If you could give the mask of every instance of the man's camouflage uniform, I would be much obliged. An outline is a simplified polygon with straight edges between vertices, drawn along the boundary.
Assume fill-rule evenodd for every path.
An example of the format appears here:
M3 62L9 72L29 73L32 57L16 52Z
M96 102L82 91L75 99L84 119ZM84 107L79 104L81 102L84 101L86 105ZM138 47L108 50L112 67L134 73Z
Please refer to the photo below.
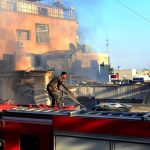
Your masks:
M58 91L60 90L60 86L62 86L67 90L69 91L68 87L65 85L64 80L60 77L54 77L48 84L47 86L47 90L49 94L49 95L52 99L52 106L54 109L55 101L60 109L62 108L62 102L59 96Z

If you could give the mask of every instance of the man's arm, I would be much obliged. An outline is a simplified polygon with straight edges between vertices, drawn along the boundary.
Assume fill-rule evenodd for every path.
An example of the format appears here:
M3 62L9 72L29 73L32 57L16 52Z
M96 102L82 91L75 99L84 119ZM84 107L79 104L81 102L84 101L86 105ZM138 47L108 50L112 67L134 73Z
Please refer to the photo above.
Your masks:
M62 81L62 85L67 91L71 92L70 91L67 85L63 82Z
M64 88L71 94L73 93L69 90L68 86L64 83L64 80L60 79L59 80L59 86L60 86L60 85ZM60 87L59 88L59 89L62 93L63 92L60 88Z
M63 81L61 85L71 94L74 94L72 92L64 82Z

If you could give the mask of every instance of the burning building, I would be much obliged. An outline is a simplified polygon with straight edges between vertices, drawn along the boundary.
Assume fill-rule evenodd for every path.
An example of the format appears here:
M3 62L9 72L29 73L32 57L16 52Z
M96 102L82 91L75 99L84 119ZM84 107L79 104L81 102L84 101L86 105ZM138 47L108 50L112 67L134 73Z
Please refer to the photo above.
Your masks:
M106 82L108 81L108 55L106 61L103 60L103 54L98 54L91 52L83 52L83 49L80 43L79 37L77 35L78 27L78 23L77 18L74 7L71 5L69 6L64 4L61 0L51 1L51 3L47 4L42 3L38 1L12 0L0 0L0 18L1 22L0 27L0 72L0 87L1 91L0 94L0 98L5 99L15 99L15 103L21 103L25 104L30 102L35 103L44 100L47 94L43 94L43 90L48 82L52 75L54 70L58 73L65 70L72 74L82 76L88 76L89 79ZM29 99L25 101L24 99Z
M72 6L68 7L64 5L62 5L61 1L55 2L50 5L40 3L35 1L15 0L0 0L0 18L1 22L0 27L0 72L1 70L0 77L1 87L0 97L3 99L15 99L17 104L19 99L23 98L18 94L23 92L26 95L29 102L31 100L34 104L33 100L35 97L35 92L45 88L49 78L52 76L53 68L55 66L51 65L51 64L49 59L53 52L60 52L64 51L69 52L71 46L76 47L77 40L76 35L78 28L77 18L75 14L74 8ZM47 72L49 74L47 79ZM15 91L19 89L22 91ZM46 70L50 70L49 72ZM43 85L43 87L40 86Z
M0 0L0 18L1 22L0 27L0 39L1 51L0 55L1 63L1 70L25 70L30 67L34 67L47 65L45 61L45 65L42 60L44 56L53 51L66 51L70 50L70 45L76 45L76 35L78 27L77 19L75 15L74 9L72 7L68 8L60 6L55 4L50 6L39 3L26 1L14 0ZM6 66L3 68L4 64Z

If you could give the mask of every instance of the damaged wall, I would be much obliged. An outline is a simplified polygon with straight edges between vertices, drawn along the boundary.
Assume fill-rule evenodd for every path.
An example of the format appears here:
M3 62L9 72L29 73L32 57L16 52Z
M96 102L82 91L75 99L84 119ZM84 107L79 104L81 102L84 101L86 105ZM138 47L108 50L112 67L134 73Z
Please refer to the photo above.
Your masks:
M12 101L16 104L28 105L26 104L49 104L49 99L48 95L44 92L44 90L49 81L52 77L53 73L53 71L31 71L29 72L20 71L16 72L6 72L0 73L0 97L3 101L10 100L14 100Z

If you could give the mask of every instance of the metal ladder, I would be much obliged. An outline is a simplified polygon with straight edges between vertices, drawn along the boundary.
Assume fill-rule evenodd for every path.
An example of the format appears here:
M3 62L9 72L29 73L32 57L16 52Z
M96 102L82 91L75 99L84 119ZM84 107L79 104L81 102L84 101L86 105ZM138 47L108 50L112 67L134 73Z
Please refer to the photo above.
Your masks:
M59 115L72 116L70 117L77 116L83 117L96 118L104 118L119 119L136 120L150 121L150 112L117 112L99 111L88 111L84 108L83 108L79 110L69 111L71 110L55 110L39 108L32 108L22 107L19 107L8 110L5 110L4 113L6 113L8 116L9 114L12 115L13 113L18 114L31 114L52 115Z

